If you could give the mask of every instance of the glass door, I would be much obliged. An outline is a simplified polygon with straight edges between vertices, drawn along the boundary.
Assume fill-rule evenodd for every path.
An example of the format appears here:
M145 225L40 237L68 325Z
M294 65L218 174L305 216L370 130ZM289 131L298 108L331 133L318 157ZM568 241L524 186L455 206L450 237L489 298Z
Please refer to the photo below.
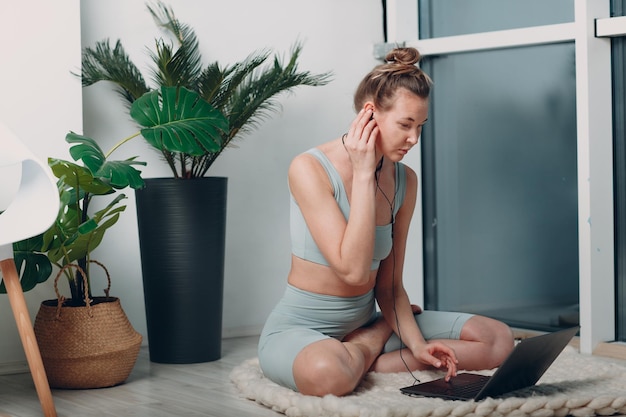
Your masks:
M616 232L614 188L614 147L611 57L611 41L605 37L621 36L615 27L626 23L611 17L611 7L623 7L623 0L437 0L387 0L387 42L374 50L378 55L398 44L417 47L425 58L423 64L434 80L430 119L422 135L421 155L409 164L422 172L420 204L416 211L424 220L417 228L422 238L418 246L409 239L410 261L418 257L423 273L423 300L428 308L471 311L496 317L520 327L550 330L579 323L581 352L591 353L598 342L615 339L619 290L616 286Z

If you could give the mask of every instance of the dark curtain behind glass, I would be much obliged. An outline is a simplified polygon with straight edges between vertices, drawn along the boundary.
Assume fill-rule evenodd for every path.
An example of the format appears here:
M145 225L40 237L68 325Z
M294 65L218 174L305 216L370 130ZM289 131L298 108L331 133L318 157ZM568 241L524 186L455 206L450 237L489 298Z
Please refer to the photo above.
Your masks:
M574 0L419 0L420 38L425 39L438 37L459 35L553 24L565 23L574 21Z
M501 319L513 326L549 330L578 323L578 237L574 45L570 43L438 56L425 59L423 66L434 80L429 123L422 136L425 255L425 304L428 309L468 311ZM437 4L437 12L429 17L426 30L439 35L457 34L436 30L439 24L449 29L467 18L468 10L458 11L459 4L483 5L484 9L471 13L478 19L482 16L484 23L475 21L460 31L493 30L535 24L559 23L573 19L573 1L533 2L534 13L520 13L521 23L517 26L510 23L516 16L508 8L496 7L501 1L458 2L460 1L421 2L432 9ZM536 11L545 5L548 9L543 14ZM557 3L561 5L561 14L553 7ZM541 15L540 22L528 20Z

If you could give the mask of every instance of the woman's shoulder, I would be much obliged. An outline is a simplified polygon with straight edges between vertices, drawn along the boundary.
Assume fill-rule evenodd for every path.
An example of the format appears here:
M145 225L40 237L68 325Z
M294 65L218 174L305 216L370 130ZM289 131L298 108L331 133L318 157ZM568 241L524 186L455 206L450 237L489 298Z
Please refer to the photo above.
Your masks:
M402 195L402 202L407 198L412 201L415 201L417 194L418 182L418 178L416 172L409 166L398 161L398 167L402 166L404 173L403 178L398 178L399 182L398 187L402 190L398 193Z
M325 170L319 158L319 151L315 150L319 148L312 148L295 156L292 160L289 167L288 176L290 183L297 181L306 181L307 183L314 178L322 178L326 175Z
M297 155L291 160L290 167L290 171L295 170L308 169L312 169L319 165L319 159L315 156L319 152L318 148L311 148Z
M324 144L308 150L299 154L292 159L289 169L288 175L290 184L300 183L308 187L312 187L316 185L321 185L326 189L333 191L341 180L341 176L337 170L336 163L332 147L328 147Z
M400 169L403 169L405 173L406 181L409 183L413 183L417 182L417 175L415 171L409 166L403 163L403 162L399 162L397 163L399 167L403 167Z
M291 167L302 168L313 168L315 169L330 164L334 166L336 165L334 154L335 150L333 141L332 141L307 149L306 151L302 152L294 157L291 162Z

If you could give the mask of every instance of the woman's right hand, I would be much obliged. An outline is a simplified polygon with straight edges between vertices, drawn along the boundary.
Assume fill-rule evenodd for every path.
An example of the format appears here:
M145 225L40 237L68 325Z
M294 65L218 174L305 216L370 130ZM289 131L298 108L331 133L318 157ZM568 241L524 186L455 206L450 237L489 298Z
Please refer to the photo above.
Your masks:
M357 116L353 121L348 132L342 138L343 143L355 171L363 170L364 172L373 173L376 167L376 139L379 133L379 129L373 117L373 110L364 108L359 112Z
M414 353L415 358L422 363L433 366L435 368L440 369L445 367L448 371L444 380L448 381L453 377L457 375L457 368L458 360L453 349L441 342L427 342L419 347Z

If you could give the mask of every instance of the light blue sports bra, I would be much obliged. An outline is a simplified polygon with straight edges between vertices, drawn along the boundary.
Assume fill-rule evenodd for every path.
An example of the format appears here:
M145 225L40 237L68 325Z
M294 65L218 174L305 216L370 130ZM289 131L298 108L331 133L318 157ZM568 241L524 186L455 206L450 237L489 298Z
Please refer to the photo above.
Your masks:
M307 226L298 204L290 192L290 224L292 248L292 252L295 256L309 261L328 266L329 265L316 244ZM349 217L350 207L345 189L341 177L325 154L316 147L306 152L316 157L325 169L332 184L335 200L347 221ZM378 269L380 262L390 254L392 246L392 223L376 227L374 254L370 270ZM406 191L406 185L405 166L401 163L395 163L396 185L394 207L394 218L403 203Z

